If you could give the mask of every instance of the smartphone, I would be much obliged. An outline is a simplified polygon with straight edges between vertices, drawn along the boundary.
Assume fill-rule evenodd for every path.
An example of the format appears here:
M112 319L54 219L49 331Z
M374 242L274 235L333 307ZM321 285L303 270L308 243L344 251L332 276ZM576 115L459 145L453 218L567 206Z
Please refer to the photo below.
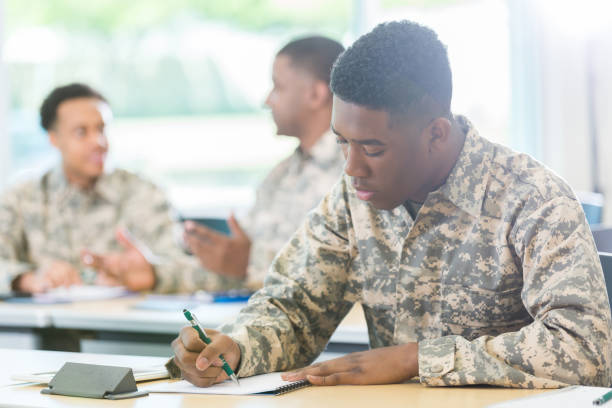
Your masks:
M231 235L229 227L226 219L222 218L202 217L204 218L182 218L182 221L186 221L189 220L200 224L226 235Z

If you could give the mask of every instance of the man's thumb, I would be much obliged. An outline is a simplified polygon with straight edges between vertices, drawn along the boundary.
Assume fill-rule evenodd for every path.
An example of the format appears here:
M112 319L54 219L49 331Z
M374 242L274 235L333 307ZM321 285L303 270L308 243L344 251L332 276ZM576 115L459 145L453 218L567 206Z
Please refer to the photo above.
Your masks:
M228 221L228 225L231 233L233 237L249 240L249 238L247 234L242 228L239 224L235 217L233 213L229 215Z

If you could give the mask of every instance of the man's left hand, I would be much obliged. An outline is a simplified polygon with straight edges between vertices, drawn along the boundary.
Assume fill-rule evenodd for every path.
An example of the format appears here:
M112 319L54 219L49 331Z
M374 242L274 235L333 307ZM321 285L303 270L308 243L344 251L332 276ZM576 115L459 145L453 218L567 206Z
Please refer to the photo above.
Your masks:
M315 364L292 372L283 373L282 378L286 381L296 381L307 379L312 385L337 385L346 384L361 385L401 383L418 375L418 343L407 343L407 344L374 349L362 352L351 353L345 356Z
M211 271L220 275L241 279L246 277L250 252L251 242L247 234L240 226L232 214L227 221L232 235L228 236L214 231L211 229L191 221L185 222L185 230L184 239L192 253L198 258L203 267Z
M117 284L121 284L125 286L130 290L135 291L148 290L153 288L155 284L155 275L153 267L131 241L123 230L118 230L116 235L118 241L125 250L121 252L104 254L96 254L86 250L83 251L82 256L83 262L97 270L100 273L98 283L109 285Z

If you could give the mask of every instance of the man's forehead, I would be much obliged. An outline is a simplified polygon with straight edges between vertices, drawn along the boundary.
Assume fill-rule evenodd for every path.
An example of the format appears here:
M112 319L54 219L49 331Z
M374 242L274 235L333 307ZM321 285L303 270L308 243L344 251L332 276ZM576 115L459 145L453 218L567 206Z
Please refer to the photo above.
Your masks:
M311 81L317 79L311 70L303 63L296 61L289 55L280 54L275 58L274 68L273 72L287 76L291 76L293 80L293 78L306 81Z
M377 110L353 103L342 100L339 96L334 95L333 99L332 114L332 125L336 124L343 125L353 123L357 123L371 127L387 126L389 122L389 114L382 110Z
M103 122L109 122L112 118L112 111L109 105L105 101L95 98L76 98L65 101L58 106L58 117L63 117L69 119L73 119L77 120L84 115L88 115L96 113L101 117Z
M293 68L292 66L290 57L285 55L280 54L274 59L273 68L273 72L278 74L287 72Z

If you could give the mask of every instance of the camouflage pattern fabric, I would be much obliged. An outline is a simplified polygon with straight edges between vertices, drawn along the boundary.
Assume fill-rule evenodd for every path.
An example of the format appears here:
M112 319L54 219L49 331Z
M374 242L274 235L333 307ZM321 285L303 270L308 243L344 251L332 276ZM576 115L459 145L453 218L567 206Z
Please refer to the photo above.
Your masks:
M124 170L116 170L103 174L91 191L82 191L67 182L61 167L56 167L39 178L17 186L5 192L0 199L0 292L10 291L11 283L19 274L34 270L54 260L66 261L80 270L86 279L94 274L83 265L80 258L81 250L86 248L98 253L104 253L121 250L115 236L116 229L122 227L128 228L134 237L145 243L164 261L155 267L157 283L155 290L161 292L192 291L198 288L214 288L222 285L224 278L200 272L197 262L182 252L175 239L176 225L171 216L170 208L164 194L152 184Z
M433 386L480 384L530 388L552 388L570 384L609 386L612 382L612 363L610 307L599 260L585 216L570 187L563 180L535 160L480 137L465 118L457 117L466 132L464 147L445 184L428 195L414 222L403 206L385 212L357 198L350 179L344 175L275 258L263 288L255 294L236 320L220 328L237 341L243 354L238 372L242 376L292 369L307 365L323 350L333 332L354 302L362 302L368 327L370 344L373 348L418 341L420 382Z
M342 172L344 164L344 158L331 132L326 132L307 153L298 148L287 158L278 164L267 176L257 190L255 204L246 217L240 220L250 237L252 242L247 273L247 286L253 289L261 288L265 276L275 255L292 236L304 220L308 212L316 206L335 183Z

